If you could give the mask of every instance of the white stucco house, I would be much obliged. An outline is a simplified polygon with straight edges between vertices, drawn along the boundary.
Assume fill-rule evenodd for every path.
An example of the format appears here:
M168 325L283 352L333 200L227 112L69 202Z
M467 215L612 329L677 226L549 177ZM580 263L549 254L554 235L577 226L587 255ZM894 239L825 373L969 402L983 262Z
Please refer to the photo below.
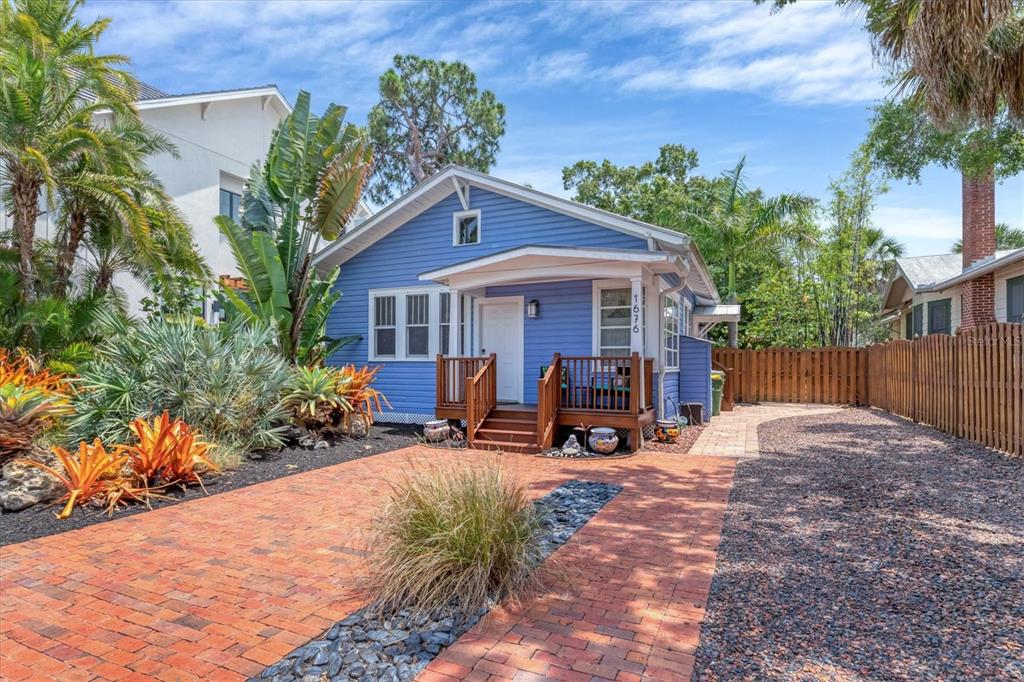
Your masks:
M252 165L264 157L274 128L291 110L291 106L275 85L250 88L171 95L146 85L136 106L144 123L169 138L177 147L179 159L163 153L147 161L150 168L159 178L191 226L199 251L215 276L238 275L230 249L215 225L214 218L221 214L237 216L243 185ZM142 285L126 274L116 282L126 292L132 312L139 312L138 303L148 293ZM206 303L204 314L209 320L215 316L215 303L211 294Z
M145 124L170 139L177 146L178 158L163 154L150 158L148 163L191 226L199 251L215 277L239 275L230 248L217 229L213 219L220 213L237 217L243 185L253 164L263 160L274 128L292 111L290 104L275 85L182 94L170 94L142 82L136 107ZM128 275L120 275L114 283L125 292L131 313L141 312L140 300L149 294L143 285ZM42 239L54 237L54 221L41 198L42 214L37 225L37 232ZM204 307L204 316L211 321L217 316L217 305L211 290ZM0 231L12 228L12 218L0 209ZM362 202L353 222L359 222L371 213ZM100 115L97 122L103 124L105 116Z
M993 256L965 269L961 254L947 254L900 258L896 259L896 270L884 293L882 315L882 321L890 326L893 339L910 339L931 334L952 334L962 325L963 313L962 292L963 284L993 275L994 287L989 304L991 317L998 322L1024 322L1024 249L996 251Z

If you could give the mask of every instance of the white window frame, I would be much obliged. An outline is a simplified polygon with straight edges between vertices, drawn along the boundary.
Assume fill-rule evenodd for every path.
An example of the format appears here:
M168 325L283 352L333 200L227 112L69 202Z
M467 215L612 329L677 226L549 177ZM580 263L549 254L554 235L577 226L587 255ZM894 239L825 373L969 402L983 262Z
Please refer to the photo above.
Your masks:
M693 303L687 296L679 294L682 306L681 332L683 336L692 337L696 337L696 331L692 328L693 322Z
M611 289L631 289L631 283L629 279L610 279L606 280L594 280L592 287L592 355L600 356L601 307L601 291ZM645 356L648 345L647 332L647 314L646 305L642 304L642 334L644 349L641 355ZM645 281L643 288L644 304L647 300L647 285ZM624 356L631 355L631 350L627 346ZM630 302L627 306L632 307Z
M449 291L446 287L432 286L369 289L367 297L368 313L368 336L367 361L384 363L395 362L433 362L440 348L440 293ZM426 356L408 356L407 351L407 295L428 294L428 351ZM375 324L375 303L376 297L395 296L395 327L396 337L395 346L396 354L392 356L377 356L376 351Z
M472 209L470 210L460 211L453 213L452 234L452 242L454 247L478 245L482 243L482 215L480 209ZM476 218L478 226L477 229L477 240L473 242L459 243L459 225L460 219L471 216Z
M680 364L680 344L679 339L682 334L682 327L683 311L681 302L675 294L664 294L661 309L661 362L663 371L678 371ZM674 321L675 332L674 339L674 347L668 343L669 321ZM668 308L668 303L672 304L672 313L669 317L664 314ZM674 362L669 362L669 353L675 353Z

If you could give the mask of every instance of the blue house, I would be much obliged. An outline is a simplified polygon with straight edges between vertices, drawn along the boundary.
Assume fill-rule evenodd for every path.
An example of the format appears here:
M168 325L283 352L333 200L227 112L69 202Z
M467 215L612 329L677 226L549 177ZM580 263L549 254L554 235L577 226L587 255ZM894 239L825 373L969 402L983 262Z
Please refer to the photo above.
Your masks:
M382 365L377 384L392 404L381 420L416 424L435 418L464 420L472 444L532 452L551 445L559 426L608 426L624 431L633 447L641 441L641 431L659 417L675 415L678 403L700 403L710 411L710 345L702 336L714 323L738 318L738 306L724 306L696 247L686 235L580 204L461 167L449 166L359 225L316 255L318 267L342 266L337 286L342 296L328 320L327 331L332 338L355 334L361 338L331 357L332 364Z

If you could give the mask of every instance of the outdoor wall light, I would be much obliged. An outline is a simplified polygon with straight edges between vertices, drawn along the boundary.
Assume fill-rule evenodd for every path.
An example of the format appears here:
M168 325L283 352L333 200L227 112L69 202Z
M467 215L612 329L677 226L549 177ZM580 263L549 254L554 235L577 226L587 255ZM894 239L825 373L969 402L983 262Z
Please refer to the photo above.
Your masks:
M539 302L537 299L533 299L528 302L527 314L529 318L535 318L539 317Z

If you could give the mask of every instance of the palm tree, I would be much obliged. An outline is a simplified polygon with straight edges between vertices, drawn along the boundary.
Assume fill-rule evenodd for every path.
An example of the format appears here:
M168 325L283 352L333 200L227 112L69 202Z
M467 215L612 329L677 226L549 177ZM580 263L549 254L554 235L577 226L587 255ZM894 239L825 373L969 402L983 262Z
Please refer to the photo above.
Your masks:
M83 158L102 153L102 141L93 127L93 116L105 110L117 117L136 117L131 105L138 89L133 77L116 66L128 62L124 56L95 54L94 47L110 21L104 18L84 25L74 18L82 0L18 0L0 4L0 190L14 211L14 241L18 250L21 293L26 303L35 297L35 277L33 267L33 247L40 195L44 193L50 206L67 173Z
M709 261L723 264L726 269L727 302L737 303L737 270L742 265L752 263L771 255L784 240L794 238L801 230L799 221L790 220L813 206L813 200L803 195L786 194L765 198L759 190L748 190L744 177L745 157L731 170L723 173L721 179L712 183L696 197L688 202L688 207L681 214L667 218L670 225L691 235ZM738 324L731 321L728 325L729 345L736 348L738 340Z
M95 132L103 141L103 154L81 159L60 189L61 210L58 226L55 296L65 295L79 249L95 230L107 249L116 244L124 257L132 260L119 269L148 273L143 279L158 293L172 285L176 274L201 279L209 277L205 266L193 244L190 229L158 179L144 164L146 157L161 152L176 155L176 149L170 141L154 132L136 119L121 119Z
M1024 248L1024 228L1011 228L1009 224L1005 223L999 223L995 225L996 245L996 250L1010 250ZM952 248L952 253L962 253L963 247L962 240L957 240Z

